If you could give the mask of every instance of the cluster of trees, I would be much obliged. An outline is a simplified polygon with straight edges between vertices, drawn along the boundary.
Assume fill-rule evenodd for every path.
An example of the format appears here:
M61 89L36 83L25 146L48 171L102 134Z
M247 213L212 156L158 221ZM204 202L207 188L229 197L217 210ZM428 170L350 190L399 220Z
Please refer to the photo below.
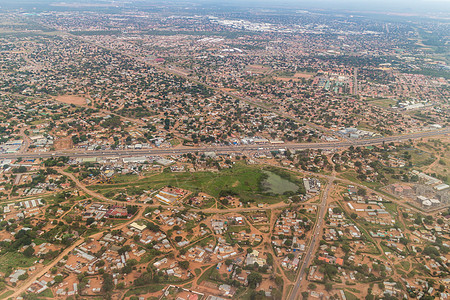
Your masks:
M60 156L55 158L50 158L44 161L44 166L49 167L57 166L60 167L64 166L69 160L69 157L64 156Z

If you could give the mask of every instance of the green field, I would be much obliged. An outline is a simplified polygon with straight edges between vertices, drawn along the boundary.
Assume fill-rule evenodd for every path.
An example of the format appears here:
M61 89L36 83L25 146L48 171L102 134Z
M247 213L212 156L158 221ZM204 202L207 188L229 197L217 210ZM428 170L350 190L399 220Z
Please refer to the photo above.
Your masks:
M408 155L411 155L411 161L414 167L420 167L429 165L434 162L436 158L433 154L414 148L413 149L409 149L405 151L402 151L402 153L408 152Z
M5 299L9 296L15 292L12 290L10 290L0 295L0 299Z
M46 289L46 290L42 292L38 295L39 297L50 298L54 298L53 291L52 293L51 289Z
M238 163L231 168L222 170L219 172L166 172L158 173L142 179L134 181L136 178L132 175L131 180L127 180L127 177L121 176L120 183L88 186L89 188L104 194L110 191L130 187L130 181L133 181L132 187L137 188L142 188L147 190L158 189L167 186L171 186L180 188L195 192L204 192L216 198L223 196L230 195L238 196L242 202L254 201L259 202L274 203L284 200L284 197L280 195L272 196L266 194L261 188L261 183L265 176L263 172L256 166L250 166L243 163Z
M135 181L139 179L139 176L137 175L117 175L119 176L115 176L113 180L114 183L123 183Z
M0 257L0 272L4 273L8 271L8 269L27 268L32 266L36 260L36 257L32 257L28 258L23 255L23 254L16 252L10 252Z
M397 102L395 100L389 99L375 99L377 100L370 101L370 104L376 105L385 108L390 108L391 106L395 106Z
M373 189L377 189L383 186L380 182L368 182L359 180L357 177L358 174L353 170L348 170L340 174L340 176L351 181L361 184Z
M359 298L352 293L348 291L345 290L344 293L347 299L350 300L358 300Z
M146 286L130 289L130 290L126 292L125 297L136 295L139 295L149 293L153 293L162 290L165 286L161 284L153 284L151 285Z
M400 262L401 266L407 271L409 271L410 267L410 263L411 262L407 261L404 260Z

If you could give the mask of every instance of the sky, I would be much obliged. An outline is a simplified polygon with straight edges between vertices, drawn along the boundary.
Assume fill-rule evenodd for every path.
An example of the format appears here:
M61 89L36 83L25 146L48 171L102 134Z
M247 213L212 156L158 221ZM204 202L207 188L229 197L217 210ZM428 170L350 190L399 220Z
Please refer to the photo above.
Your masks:
M66 2L121 2L128 3L132 2L149 3L147 4L158 3L160 4L169 2L186 3L186 4L196 2L205 5L235 6L255 8L272 7L284 8L307 9L342 10L368 11L407 13L422 13L429 12L450 14L450 0L229 0L225 1L221 0L132 0L0 0L0 5L8 3L17 5L26 4L31 5L35 3L37 5L47 3Z
M393 11L400 12L419 12L429 11L450 13L450 0L275 0L228 0L229 3L241 3L241 5L274 6L312 7L330 10L336 9L357 10ZM217 0L198 0L206 3L210 2L213 3Z

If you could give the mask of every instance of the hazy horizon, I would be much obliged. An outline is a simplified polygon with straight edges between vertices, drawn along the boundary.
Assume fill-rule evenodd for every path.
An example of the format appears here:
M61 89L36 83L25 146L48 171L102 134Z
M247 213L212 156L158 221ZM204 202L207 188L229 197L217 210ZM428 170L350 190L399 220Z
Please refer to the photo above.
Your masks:
M126 7L135 5L142 6L150 5L193 4L207 6L265 8L269 9L274 8L312 9L335 10L357 11L372 12L390 12L410 14L411 13L450 13L450 0L415 0L411 1L401 0L391 1L385 0L376 2L365 0L361 1L355 0L340 0L336 1L328 0L283 0L275 2L268 0L248 0L244 1L236 0L232 0L225 2L217 0L189 0L163 1L141 0L132 1L116 0L117 1L110 0L46 0L42 1L24 0L7 0L1 2L0 7L20 7L24 5L29 6L45 6L53 4L62 3L103 4L108 3L122 5Z

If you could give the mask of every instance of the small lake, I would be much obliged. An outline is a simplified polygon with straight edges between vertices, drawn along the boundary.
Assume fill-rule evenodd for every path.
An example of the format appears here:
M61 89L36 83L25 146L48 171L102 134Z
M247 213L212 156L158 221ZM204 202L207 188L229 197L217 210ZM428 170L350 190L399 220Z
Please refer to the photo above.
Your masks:
M268 192L275 194L282 194L286 192L296 192L299 188L296 184L283 178L276 174L269 171L263 171L267 176L268 174L268 178L263 181L262 184L263 188Z

